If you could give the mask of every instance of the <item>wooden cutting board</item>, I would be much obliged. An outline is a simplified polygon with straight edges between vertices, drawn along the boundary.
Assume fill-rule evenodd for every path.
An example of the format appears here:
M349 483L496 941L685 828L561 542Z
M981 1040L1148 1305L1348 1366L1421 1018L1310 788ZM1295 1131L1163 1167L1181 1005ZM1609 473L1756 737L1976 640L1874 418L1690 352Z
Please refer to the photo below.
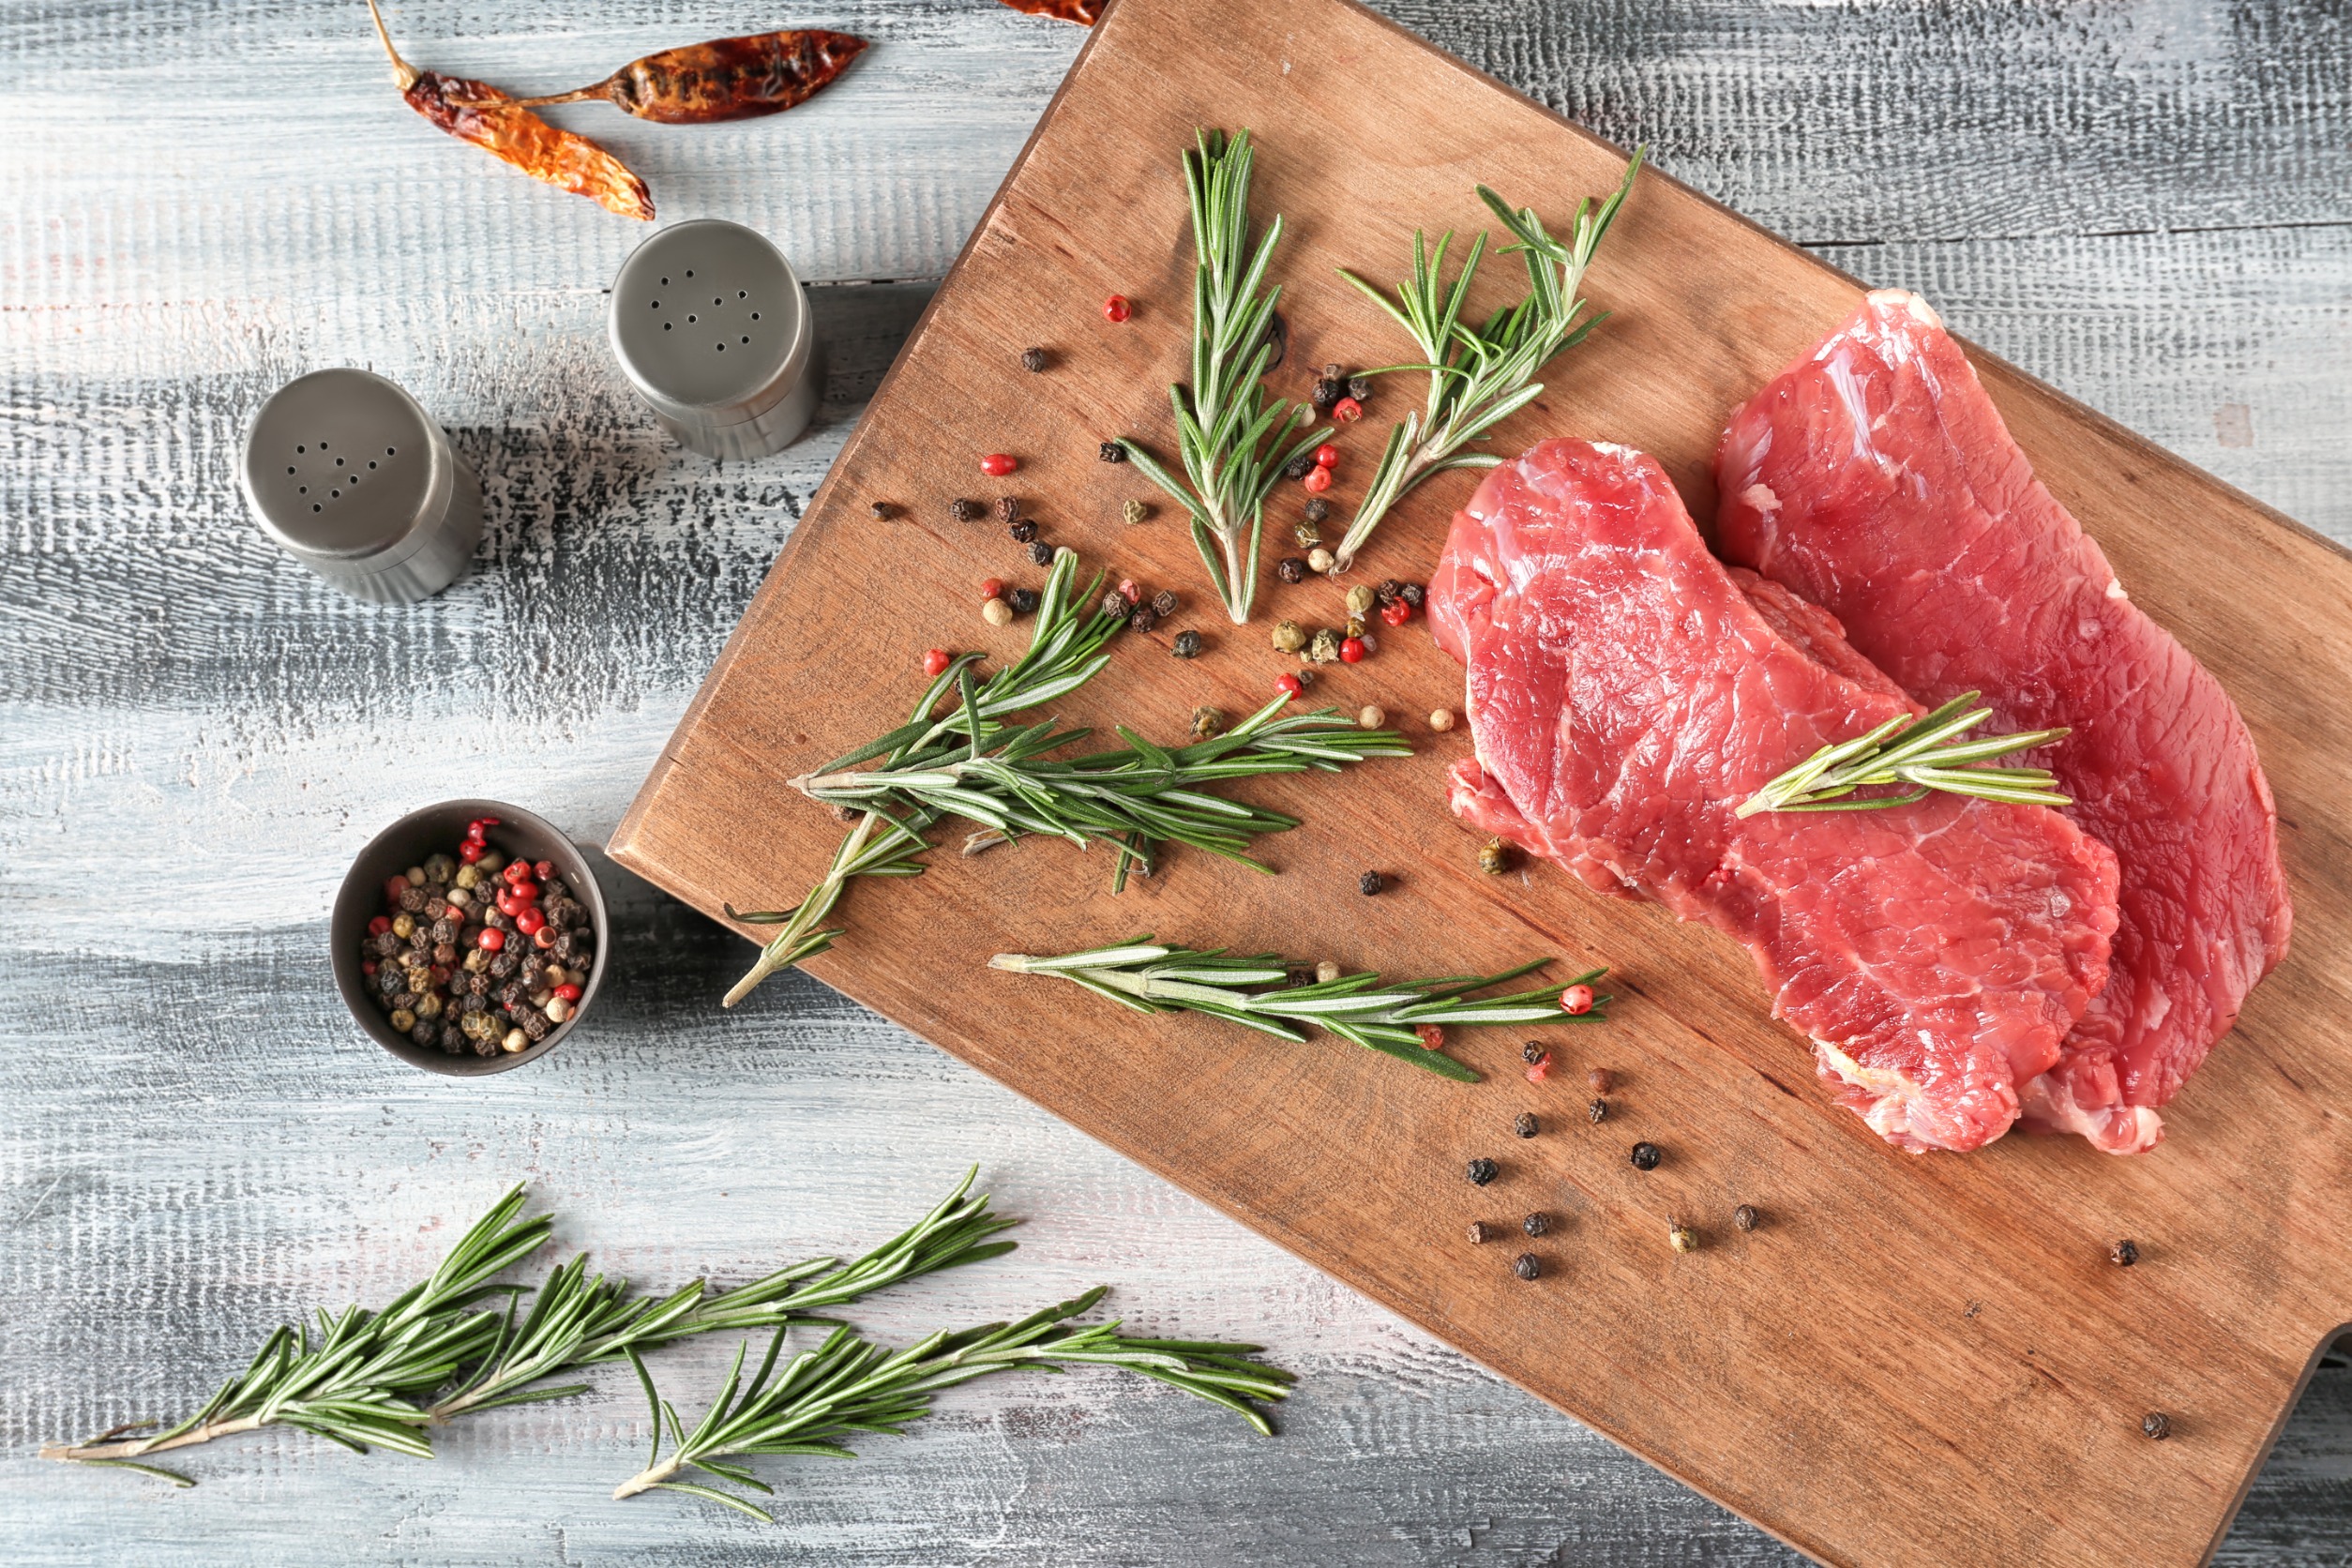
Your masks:
M2323 1346L2352 1316L2352 1078L2344 866L2352 743L2336 716L2352 684L2352 565L2332 546L1983 354L1982 375L2049 487L2100 539L2133 595L2211 668L2246 711L2276 790L2298 918L2294 951L2167 1116L2169 1140L2135 1160L2019 1135L1972 1156L1910 1156L1882 1145L1816 1082L1806 1044L1773 1022L1746 957L1651 906L1601 899L1553 868L1487 879L1443 806L1440 772L1470 745L1423 716L1460 703L1460 675L1414 622L1360 667L1332 666L1315 697L1398 715L1419 756L1248 791L1308 824L1264 846L1274 878L1190 854L1113 897L1107 856L1041 841L851 890L840 910L851 934L811 971L1348 1282L1802 1549L1832 1562L2190 1564L2212 1553ZM1577 196L1614 186L1622 155L1346 0L1119 0L1088 46L616 834L613 856L701 910L790 906L820 873L840 827L785 780L904 718L927 645L1012 653L1027 632L983 626L976 582L1040 579L999 521L952 522L950 499L1023 496L1053 540L1187 603L1062 711L1176 740L1197 702L1246 712L1288 665L1266 642L1274 617L1335 624L1337 585L1263 583L1255 625L1227 626L1178 520L1130 468L1097 461L1100 437L1132 432L1168 450L1167 383L1184 374L1191 263L1177 156L1201 124L1260 135L1257 211L1290 222L1277 265L1291 338L1278 389L1300 396L1314 365L1409 358L1398 333L1332 274L1401 275L1414 226L1484 228L1478 181L1564 224ZM1713 509L1707 463L1726 412L1854 308L1857 283L1656 173L1645 175L1590 280L1610 318L1494 444L1506 453L1552 433L1623 441L1659 455L1703 520ZM1462 1087L1335 1043L1286 1047L1197 1018L1141 1019L1063 985L985 970L994 951L1065 951L1142 931L1413 975L1498 968L1541 953L1615 966L1608 1026L1540 1031L1560 1068L1539 1086L1521 1076L1518 1031L1460 1033L1451 1048L1488 1077ZM1436 479L1397 511L1360 563L1363 579L1426 577L1470 475ZM1418 386L1396 377L1342 442L1340 517ZM1285 484L1269 512L1269 565L1304 499ZM1617 1074L1606 1123L1587 1120L1587 1067ZM1209 640L1197 663L1167 656L1183 626ZM989 451L1022 459L1010 481L977 476ZM1698 1229L1700 1251L1668 1249L1670 1216ZM1637 1138L1666 1150L1653 1173L1627 1162ZM1482 1154L1503 1168L1485 1190L1462 1174ZM1152 499L1155 520L1123 526L1123 501ZM1099 314L1113 292L1136 302L1124 325ZM1544 1259L1538 1282L1513 1276L1520 1250ZM2148 1411L2171 1416L2169 1441L2141 1435ZM2106 1260L2121 1237L2141 1247L2134 1269ZM1354 890L1369 867L1392 880L1377 899ZM1729 1224L1743 1201L1766 1216L1753 1234ZM1554 1220L1541 1242L1515 1229L1533 1212ZM1054 356L1043 375L1018 364L1033 344ZM1507 1238L1473 1247L1474 1217Z

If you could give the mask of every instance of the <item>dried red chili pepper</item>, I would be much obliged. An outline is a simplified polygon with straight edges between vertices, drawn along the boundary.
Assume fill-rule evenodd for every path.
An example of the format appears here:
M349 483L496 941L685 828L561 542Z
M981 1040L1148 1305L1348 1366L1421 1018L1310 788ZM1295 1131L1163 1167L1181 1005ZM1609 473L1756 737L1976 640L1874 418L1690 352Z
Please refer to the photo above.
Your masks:
M1007 7L1027 14L1047 16L1091 26L1100 16L1104 0L1002 0Z
M513 106L507 94L488 83L416 70L397 54L374 1L368 0L376 28L393 65L395 80L409 105L443 131L477 145L534 177L569 192L586 196L619 215L651 221L656 214L644 181L594 142L555 127L525 110Z
M539 107L603 98L635 117L666 124L707 124L776 113L799 105L832 82L869 44L861 37L822 30L795 30L728 38L664 51L634 61L600 83L573 91L515 100L520 108Z

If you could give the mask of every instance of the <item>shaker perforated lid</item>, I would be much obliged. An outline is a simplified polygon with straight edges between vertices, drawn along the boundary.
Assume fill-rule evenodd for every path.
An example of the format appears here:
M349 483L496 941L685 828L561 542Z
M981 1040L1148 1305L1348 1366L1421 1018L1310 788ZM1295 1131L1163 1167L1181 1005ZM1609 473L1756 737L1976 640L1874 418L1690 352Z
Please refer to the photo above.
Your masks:
M258 522L284 550L305 560L377 571L424 547L448 518L452 489L452 460L445 435L412 398L396 384L363 369L345 368L316 371L292 381L268 399L249 431L243 455L242 486Z
M642 242L624 264L611 291L610 335L614 352L627 376L656 412L693 430L728 426L757 419L795 392L809 363L811 338L799 282L784 257L761 235L738 224L716 219L695 219L667 227Z

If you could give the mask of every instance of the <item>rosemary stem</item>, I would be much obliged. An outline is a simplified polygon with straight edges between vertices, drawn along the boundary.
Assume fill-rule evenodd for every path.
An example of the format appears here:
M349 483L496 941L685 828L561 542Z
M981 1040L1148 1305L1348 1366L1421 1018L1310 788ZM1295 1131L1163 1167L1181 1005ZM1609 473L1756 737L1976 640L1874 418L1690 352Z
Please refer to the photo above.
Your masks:
M870 811L862 816L837 851L826 874L775 938L766 944L755 964L722 998L722 1006L732 1007L775 972L793 966L805 957L812 929L831 912L846 881L847 867L855 858L880 820Z
M615 1500L622 1500L653 1489L674 1477L684 1467L684 1457L673 1455L624 1482L615 1487L611 1495Z
M84 1462L130 1459L209 1441L260 1428L269 1418L259 1414L203 1425L174 1436L153 1439L129 1439L110 1442L44 1444L38 1452L41 1459L69 1462Z

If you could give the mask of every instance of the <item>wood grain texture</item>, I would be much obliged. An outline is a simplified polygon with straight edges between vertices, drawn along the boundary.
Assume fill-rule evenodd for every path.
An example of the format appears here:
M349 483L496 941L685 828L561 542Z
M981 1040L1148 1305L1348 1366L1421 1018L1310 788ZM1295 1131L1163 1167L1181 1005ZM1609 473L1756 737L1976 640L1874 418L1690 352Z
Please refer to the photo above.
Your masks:
M2339 1043L2352 902L2338 872L2352 819L2332 803L2352 750L2299 722L2352 683L2352 559L1983 354L1979 369L2043 476L2104 546L2136 597L2240 696L2279 796L2303 939L2177 1112L2162 1156L2120 1163L2062 1140L2013 1139L1975 1159L1917 1159L1888 1150L1823 1092L1730 944L1549 873L1485 879L1438 803L1465 737L1429 734L1414 761L1259 792L1311 826L1266 852L1282 877L1189 860L1123 898L1055 844L1031 845L851 895L852 939L808 968L1355 1286L1808 1552L1837 1562L2104 1563L2119 1540L2146 1563L2201 1563L2217 1544L2319 1350L2352 1317L2352 1257L2324 1243L2352 1199L2352 1062ZM1137 395L1184 374L1192 257L1173 157L1198 127L1317 125L1319 138L1271 138L1259 163L1259 211L1284 213L1289 390L1318 363L1387 357L1380 317L1321 279L1404 255L1414 225L1474 226L1479 182L1555 209L1614 182L1617 154L1343 0L1224 6L1127 0L1103 22L611 842L614 856L700 908L787 905L822 867L841 829L784 781L897 722L926 644L1013 652L947 607L1022 553L998 528L946 520L980 450L1011 450L1048 535L1149 586L1184 581L1196 601L1066 707L1173 742L1199 701L1244 712L1288 662L1265 648L1265 622L1341 620L1338 587L1316 580L1269 596L1259 625L1229 628L1202 602L1184 531L1116 522L1138 478L1092 460L1096 439L1138 431L1169 452L1168 420ZM1856 307L1853 283L1663 179L1630 203L1588 285L1612 320L1493 441L1503 451L1560 432L1624 442L1658 456L1704 520L1725 413ZM1406 972L1500 971L1535 953L1615 965L1612 1027L1551 1040L1564 1082L1531 1090L1500 1030L1454 1048L1490 1075L1468 1092L1328 1042L1286 1050L1199 1018L1140 1027L1108 1004L981 970L988 955L1113 942L1141 927L1172 941ZM1374 664L1324 670L1314 701L1417 714L1458 701L1459 672L1423 638L1394 634ZM1363 558L1365 576L1426 577L1450 509L1440 484L1397 511ZM1462 1229L1530 1213L1553 1220L1534 1289ZM875 594L876 498L905 507L891 591ZM1579 1121L1587 1062L1628 1080L1605 1128ZM2237 1173L2266 1155L2307 1173L2291 1191L2264 1191ZM1198 665L1162 656L1178 626L1207 622L1213 646ZM2146 1237L2151 1260L2126 1274L2103 1256L2118 1234ZM1696 1223L1709 1244L1679 1260L1661 1243L1675 1216ZM1503 1129L1523 1108L1550 1119L1553 1136L1512 1145ZM1472 1153L1504 1158L1501 1184L1475 1190L1459 1174ZM1107 324L1091 305L1112 288L1138 302L1135 322ZM1060 355L1043 378L1006 374L1023 343ZM1727 1229L1732 1207L1753 1200L1775 1217L1753 1237ZM1350 894L1364 867L1403 883L1373 905ZM1669 1149L1654 1176L1627 1167L1634 1137ZM2183 1440L2152 1444L2139 1429L2148 1410L2168 1411ZM1274 502L1277 538L1299 497Z
M511 1082L461 1093L396 1071L337 1016L320 944L336 876L370 832L414 804L484 788L543 808L588 840L609 833L921 306L924 284L817 290L835 369L822 433L769 464L716 467L661 445L604 353L599 291L641 231L452 147L396 103L360 14L287 0L37 1L1 8L0 400L0 1561L313 1562L324 1518L349 1561L962 1563L1786 1563L1788 1550L982 1078L809 981L778 982L741 1017L712 1006L747 950L641 886L622 906L629 966L593 1032ZM1398 4L1399 19L1870 279L1925 289L1968 335L2315 527L2352 540L2352 183L2343 178L2352 25L2340 4L1824 6ZM777 1467L793 1512L777 1531L674 1500L614 1506L603 1492L641 1453L641 1411L623 1375L573 1412L505 1411L452 1433L434 1466L279 1437L189 1456L204 1485L188 1494L32 1462L38 1439L199 1400L284 1315L316 1300L380 1299L506 1180L527 1173L565 1217L561 1234L657 1284L857 1242L913 1209L975 1153L1037 1226L1018 1259L912 1293L875 1323L909 1332L1110 1278L1123 1304L1170 1332L1264 1335L1307 1380L1274 1445L1250 1444L1205 1407L1089 1376L966 1392L937 1425L848 1466ZM878 0L765 19L848 28L881 41L828 98L755 128L670 133L590 109L559 115L632 158L669 216L727 215L777 235L807 277L845 281L937 277L963 241L1081 39L1077 30L955 0ZM439 599L395 613L345 603L260 547L228 483L243 422L287 375L357 361L416 389L485 474L491 525L475 573ZM389 20L418 64L551 87L747 20L720 0L622 0L598 8L400 0ZM2220 1556L2231 1565L2329 1564L2352 1558L2352 1369L2322 1368ZM715 1384L727 1346L669 1363L688 1393Z

